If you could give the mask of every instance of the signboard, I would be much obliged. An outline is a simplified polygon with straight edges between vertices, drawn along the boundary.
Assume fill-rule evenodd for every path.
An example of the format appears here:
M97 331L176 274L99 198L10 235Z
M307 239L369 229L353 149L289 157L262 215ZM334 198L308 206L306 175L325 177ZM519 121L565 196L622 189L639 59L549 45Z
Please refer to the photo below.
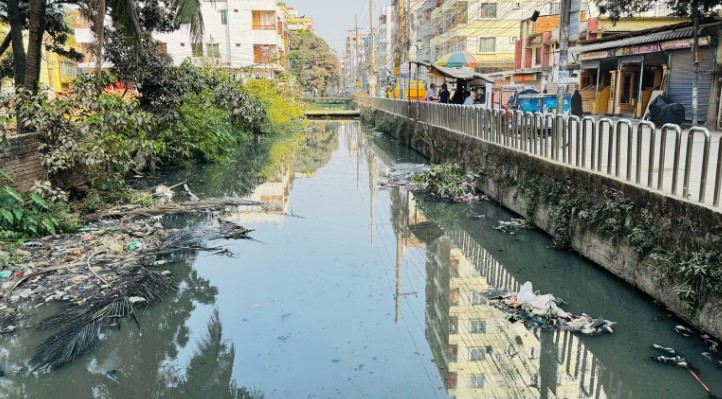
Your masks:
M619 48L614 51L614 55L619 56L633 55L640 54L645 54L658 52L660 51L660 47L658 43L653 43L649 44L646 44L628 47Z
M394 76L398 77L400 72L399 69L399 67L394 67L393 70L393 76Z
M404 78L409 77L410 75L410 68L411 70L410 64L409 62L405 62L401 64L400 69L400 76Z
M580 54L576 58L581 61L584 60L590 60L607 58L611 55L609 51L597 51L593 52L589 52Z

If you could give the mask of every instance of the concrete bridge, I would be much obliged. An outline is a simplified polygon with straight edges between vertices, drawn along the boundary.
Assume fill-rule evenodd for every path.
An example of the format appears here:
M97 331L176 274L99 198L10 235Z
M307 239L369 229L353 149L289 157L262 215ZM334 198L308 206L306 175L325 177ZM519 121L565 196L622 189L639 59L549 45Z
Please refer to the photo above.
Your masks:
M312 104L311 109L304 110L304 115L309 118L351 118L360 116L359 110L355 108L354 100L349 97L305 97L301 100L308 104Z
M654 126L651 122L570 117L485 109L471 106L447 105L368 97L362 101L362 118L430 158L435 163L452 162L480 174L476 187L505 207L525 217L553 237L558 246L571 248L648 294L700 329L722 338L722 320L718 316L722 303L722 277L722 213L720 191L722 184L722 150L720 135L703 128L683 129L675 125ZM703 277L691 275L684 270L693 264L703 270Z

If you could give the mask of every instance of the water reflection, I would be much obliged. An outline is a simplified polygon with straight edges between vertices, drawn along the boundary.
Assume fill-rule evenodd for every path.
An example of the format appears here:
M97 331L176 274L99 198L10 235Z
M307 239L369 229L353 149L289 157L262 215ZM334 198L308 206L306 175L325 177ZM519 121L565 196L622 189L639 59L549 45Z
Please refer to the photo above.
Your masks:
M594 353L574 334L566 331L543 332L539 329L529 330L521 323L511 323L504 312L488 304L482 293L490 287L500 287L517 291L521 284L485 247L461 228L451 228L444 232L437 226L427 221L411 192L404 193L396 188L391 193L393 214L398 248L410 245L418 247L417 239L426 242L426 336L449 396L455 398L499 397L504 398L569 398L574 397L613 398L632 398L632 393L623 381L604 365Z

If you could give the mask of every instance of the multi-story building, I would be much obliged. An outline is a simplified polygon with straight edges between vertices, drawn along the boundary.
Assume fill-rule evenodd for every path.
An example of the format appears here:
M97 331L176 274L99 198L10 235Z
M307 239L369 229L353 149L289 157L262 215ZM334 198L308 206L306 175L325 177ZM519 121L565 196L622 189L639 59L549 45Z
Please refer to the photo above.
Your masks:
M344 53L343 72L343 79L346 84L344 90L350 93L362 88L368 83L368 66L369 42L369 34L366 32L360 32L356 30L349 30L347 35Z
M376 55L376 61L377 79L379 88L390 83L394 78L393 74L394 66L394 46L393 35L395 23L394 16L394 11L392 7L382 7L379 17L378 26L375 37Z
M299 15L298 11L294 8L289 6L284 6L287 13L285 17L288 31L307 31L314 32L315 28L314 22L312 18L309 18L304 15Z
M219 65L234 71L244 71L256 77L272 78L285 71L288 37L288 33L284 15L287 11L282 3L278 4L272 0L228 0L215 2L201 1L201 7L204 24L204 33L200 43L193 43L186 28L172 33L158 34L154 37L162 43L161 49L169 54L177 65L187 59L211 59Z

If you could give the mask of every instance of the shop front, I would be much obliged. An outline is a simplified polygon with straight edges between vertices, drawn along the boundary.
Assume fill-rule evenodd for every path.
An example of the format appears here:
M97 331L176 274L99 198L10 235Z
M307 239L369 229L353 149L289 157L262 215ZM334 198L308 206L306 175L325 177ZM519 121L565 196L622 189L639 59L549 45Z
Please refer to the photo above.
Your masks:
M645 115L650 102L660 95L668 102L676 102L684 105L687 121L692 119L693 41L693 28L679 30L662 32L635 37L588 44L575 48L576 58L580 66L580 91L582 95L584 111L589 113L641 118ZM716 66L715 54L710 35L704 34L698 38L700 62L698 120L705 122L713 83L713 72Z

